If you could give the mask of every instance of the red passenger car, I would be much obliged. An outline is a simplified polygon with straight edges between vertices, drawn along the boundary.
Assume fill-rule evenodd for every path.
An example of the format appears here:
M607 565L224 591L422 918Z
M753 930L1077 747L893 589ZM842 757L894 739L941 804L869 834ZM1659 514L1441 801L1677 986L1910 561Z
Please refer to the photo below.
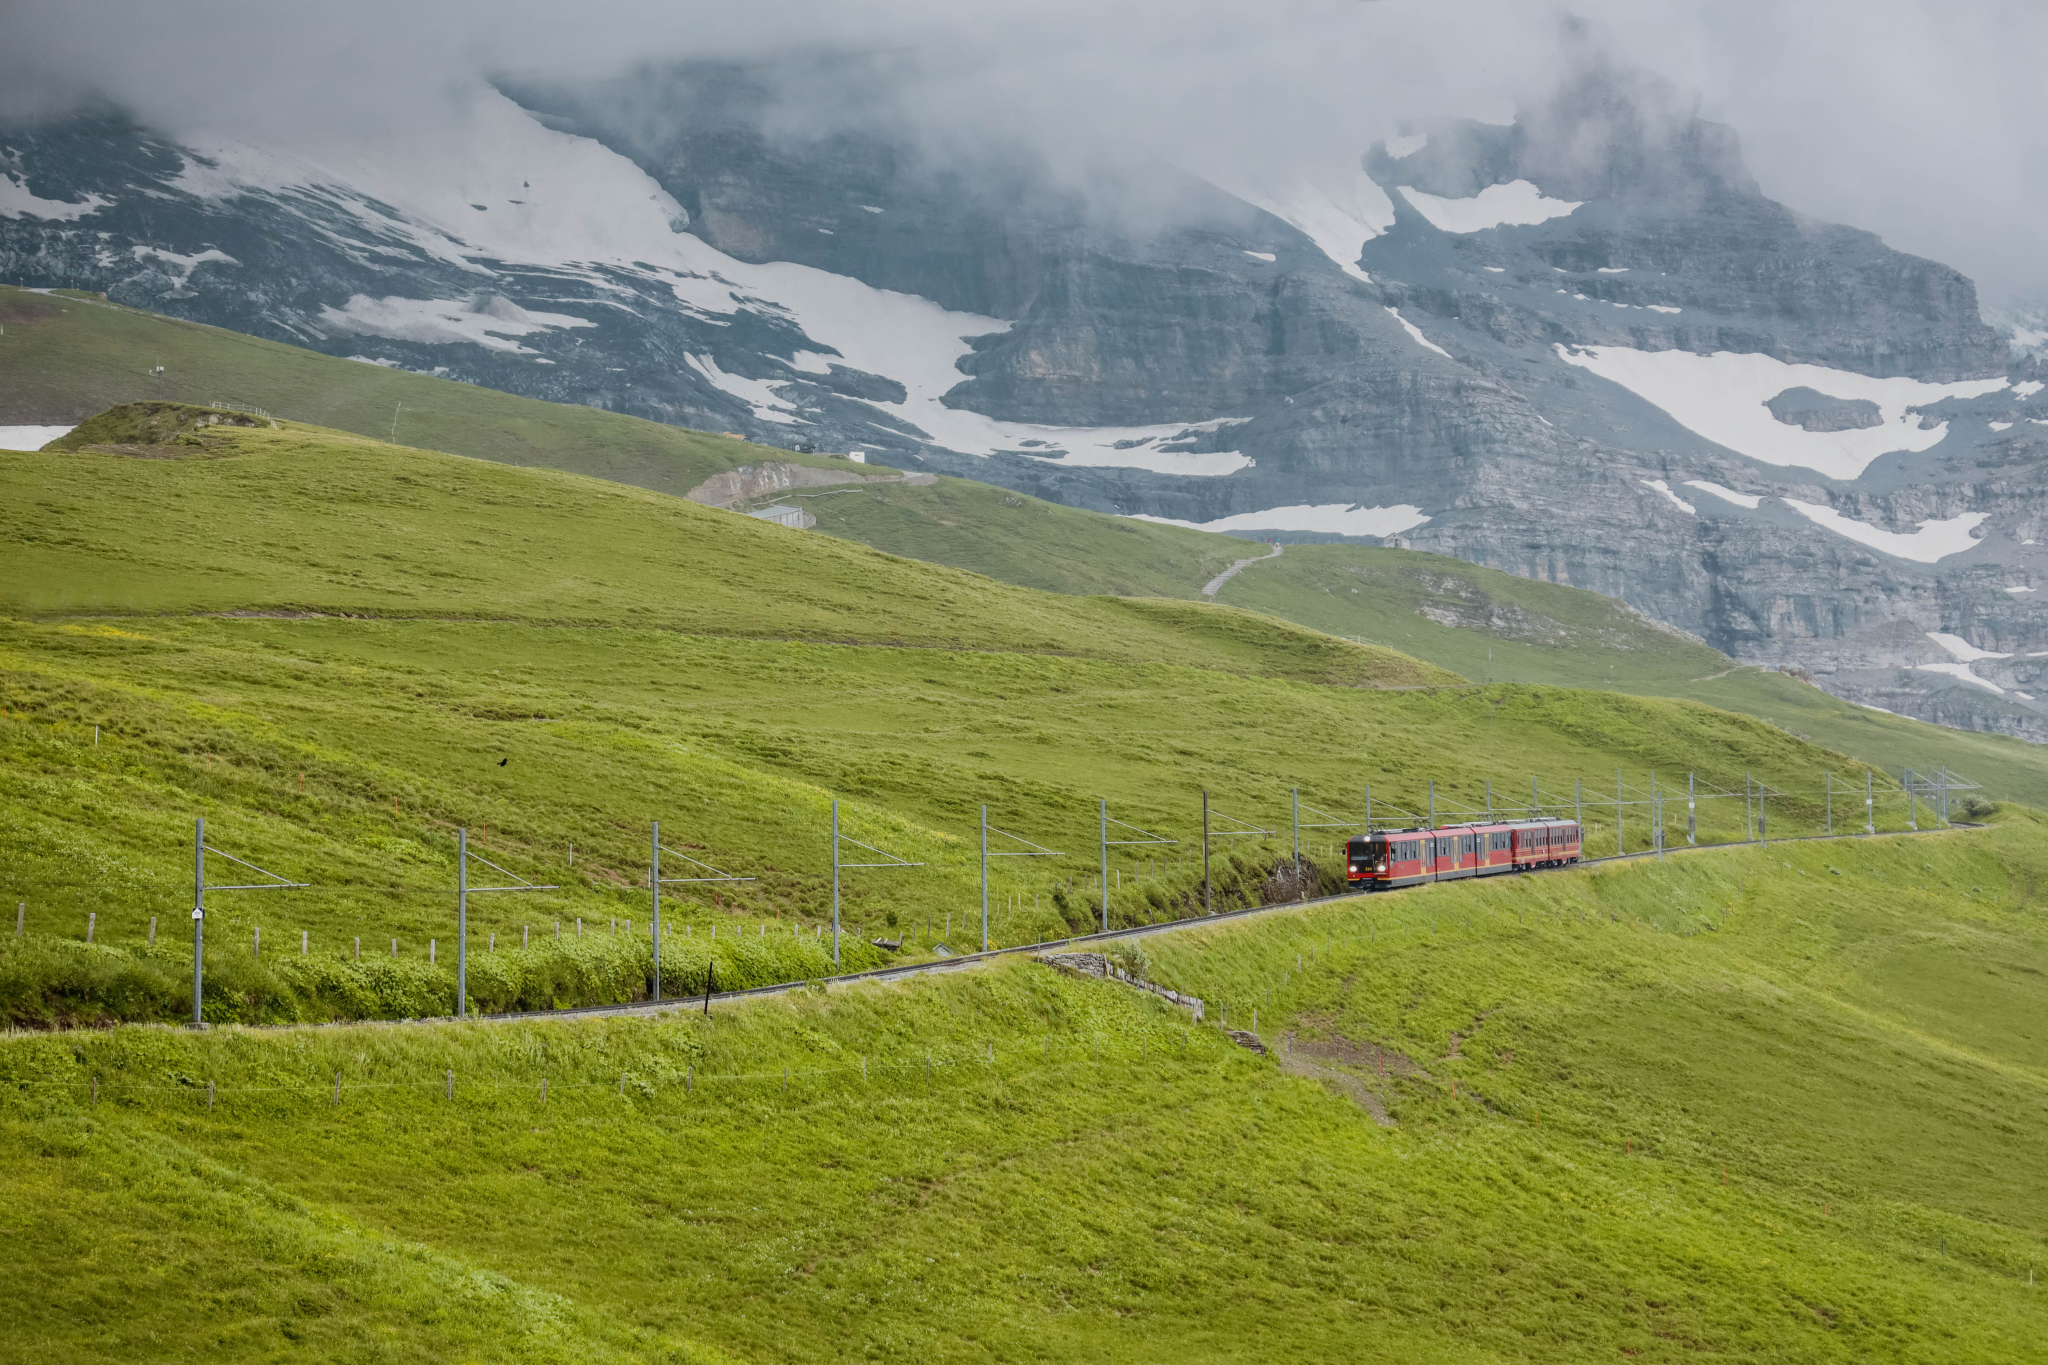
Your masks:
M1573 820L1531 820L1380 832L1347 841L1347 884L1356 889L1386 889L1425 882L1563 866L1579 861L1580 854L1579 825Z

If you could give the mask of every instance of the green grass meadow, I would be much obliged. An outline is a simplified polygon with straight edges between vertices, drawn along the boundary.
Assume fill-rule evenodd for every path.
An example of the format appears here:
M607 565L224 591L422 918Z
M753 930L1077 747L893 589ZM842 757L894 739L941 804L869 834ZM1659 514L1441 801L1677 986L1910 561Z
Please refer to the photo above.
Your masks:
M2032 1007L2044 969L2040 820L2009 811L1992 830L1721 851L1357 900L1151 935L1138 948L1152 975L1258 1026L1275 1056L1262 1060L1153 996L1020 961L892 985L811 990L702 1013L544 1023L16 1036L0 1048L5 1218L25 1256L0 1293L23 1358L661 1359L1582 1361L1587 1360L2031 1361L2048 1339L2030 1268L2044 1263L2048 1048Z
M1445 597L1403 598L1429 557L1388 559L1380 639L1284 605L1202 603L1169 588L1207 549L964 485L862 491L867 511L934 556L981 554L1000 577L755 522L617 480L394 446L370 437L159 402L107 412L50 451L0 456L0 897L21 906L21 932L0 937L0 1213L14 1272L0 1281L0 1348L20 1360L676 1361L2035 1361L2048 1353L2035 1276L2048 1233L2043 816L2010 802L1943 831L1858 749L1674 694L1695 656L1590 596L1532 584L1528 603L1583 643L1547 676L1487 673L1473 630L1393 631ZM1655 790L1668 856L1200 920L1205 794L1219 910L1336 888L1336 845L1357 819L1523 813L1534 783L1546 812L1584 809L1589 854L1648 849ZM1021 946L1110 920L1145 932L1110 949L1128 970L1206 1001L1205 1020L1132 988L1016 958L890 983L829 984L832 803L846 835L916 865L845 873L841 969L978 947L980 816L1064 857L991 860L991 939ZM700 862L751 880L674 885L663 902L668 991L793 982L783 995L617 1016L452 1022L456 840L542 890L471 898L469 1005L494 1012L645 1000L653 983L646 860L658 819L670 877ZM209 900L207 1029L173 1027L189 1010L192 821L215 847L311 886ZM1298 801L1312 877L1281 877ZM1642 661L1629 685L1600 686L1600 650ZM1877 838L1799 841L1860 823L1870 780ZM1097 884L1104 803L1126 839ZM1702 841L1772 840L1684 850L1689 785ZM1047 546L1098 559L1084 570L1047 567Z
M302 891L222 893L209 910L210 1018L248 1022L452 1013L454 833L473 830L477 852L554 891L476 896L470 912L475 1007L501 1011L634 998L652 989L646 863L653 820L672 851L753 881L672 887L663 940L672 982L696 980L714 956L728 985L810 978L828 970L832 801L847 836L923 866L843 877L841 967L875 965L877 937L918 952L979 947L979 816L1065 858L991 860L991 942L1028 943L1098 923L1101 813L1170 841L1116 847L1110 877L1112 923L1179 918L1200 905L1200 809L1209 792L1220 905L1258 903L1290 839L1297 792L1322 885L1335 887L1334 843L1363 815L1438 814L1523 809L1533 778L1553 813L1586 794L1593 846L1648 846L1647 809L1601 810L1618 772L1631 802L1694 771L1721 794L1700 807L1702 839L1747 836L1746 776L1771 785L1779 831L1825 827L1825 782L1861 790L1861 766L1752 719L1681 702L1511 684L1473 688L1422 662L1228 607L1163 600L1052 595L784 529L605 481L414 451L302 428L206 426L196 409L112 413L53 451L0 461L9 564L0 646L8 885L28 931L0 953L9 1009L18 1023L177 1018L187 1008L192 820L204 815L215 847L314 886ZM121 444L146 417L183 434L145 447ZM1904 827L1906 804L1883 783L1882 828ZM1683 804L1665 803L1667 839L1681 837Z

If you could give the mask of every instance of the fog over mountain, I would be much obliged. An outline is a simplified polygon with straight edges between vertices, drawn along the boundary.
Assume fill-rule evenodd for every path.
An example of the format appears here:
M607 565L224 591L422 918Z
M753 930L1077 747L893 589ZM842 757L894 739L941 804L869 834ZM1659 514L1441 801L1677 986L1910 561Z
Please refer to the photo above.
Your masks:
M284 21L256 4L11 6L0 51L0 277L68 287L381 365L1006 485L1079 506L1257 536L1388 540L1612 594L1747 661L1802 673L1846 698L1947 722L2048 739L2048 384L2027 299L2048 277L2033 244L2048 192L2034 58L2048 20L2018 7L1464 4L1080 5L659 6L615 1L580 7L368 4ZM0 421L63 422L83 414L20 411Z
M288 9L258 0L7 0L0 13L0 120L57 113L94 99L112 99L168 133L296 139L395 135L442 118L476 81L501 76L568 81L615 77L634 67L686 59L761 63L801 53L866 53L888 84L875 98L899 110L907 128L937 142L983 133L1021 137L1068 164L1142 148L1174 160L1219 161L1225 170L1321 168L1419 115L1501 120L1553 83L1568 50L1589 41L1697 97L1699 114L1737 130L1764 191L1802 212L1875 230L1895 247L1956 264L1996 300L2048 291L2038 226L2048 218L2048 97L2038 76L2048 10L2024 2L1607 0L1563 6L1507 0L1283 0L1259 7L1136 0L1117 5L1002 0L966 7L929 0L875 0L855 6L784 0L738 6L671 0L595 0L572 6L534 0L388 0ZM830 100L803 109L816 127L872 112Z

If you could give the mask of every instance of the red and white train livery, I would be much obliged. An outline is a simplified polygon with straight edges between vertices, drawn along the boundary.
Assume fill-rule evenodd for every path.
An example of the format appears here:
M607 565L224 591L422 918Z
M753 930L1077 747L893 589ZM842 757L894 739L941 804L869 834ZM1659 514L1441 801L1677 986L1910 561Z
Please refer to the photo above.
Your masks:
M1579 861L1581 852L1579 823L1568 819L1541 819L1380 832L1348 840L1347 883L1353 889L1377 890L1457 878L1499 874L1570 865Z

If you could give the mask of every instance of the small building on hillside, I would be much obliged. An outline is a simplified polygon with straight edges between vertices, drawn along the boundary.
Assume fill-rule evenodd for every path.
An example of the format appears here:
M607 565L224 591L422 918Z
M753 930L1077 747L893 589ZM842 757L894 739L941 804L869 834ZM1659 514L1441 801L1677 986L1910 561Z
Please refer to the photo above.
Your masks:
M746 513L751 518L768 521L794 529L808 529L816 524L816 518L798 506L778 504Z

